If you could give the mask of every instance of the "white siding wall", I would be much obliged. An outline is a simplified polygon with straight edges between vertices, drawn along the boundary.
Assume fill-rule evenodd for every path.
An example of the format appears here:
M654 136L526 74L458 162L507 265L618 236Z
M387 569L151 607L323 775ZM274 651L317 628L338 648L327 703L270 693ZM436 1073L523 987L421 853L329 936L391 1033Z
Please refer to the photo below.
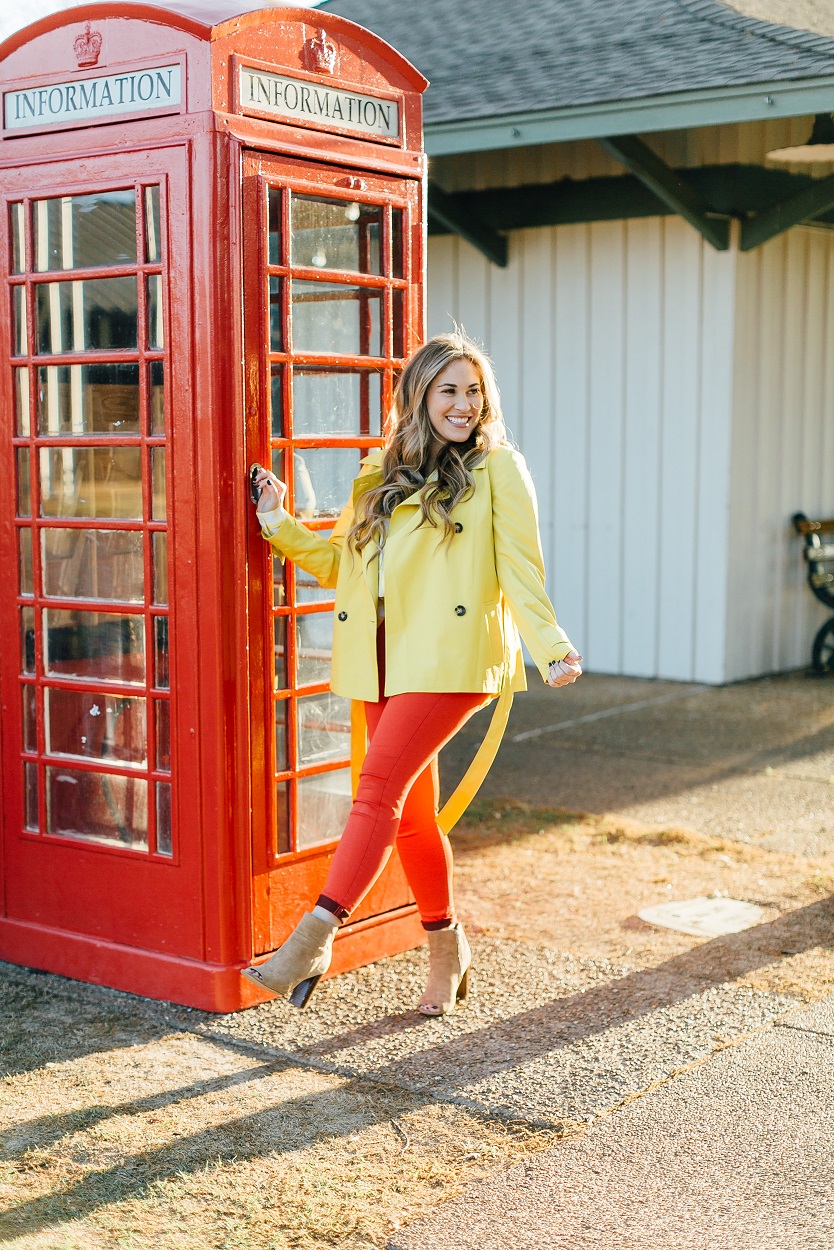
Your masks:
M827 614L805 585L800 540L793 535L789 519L794 511L834 516L834 233L799 227L738 258L731 508L731 534L727 628L727 680L807 665L813 636Z
M519 231L511 234L509 267L501 271L456 237L433 238L429 248L429 333L449 328L453 318L486 344L495 361L508 424L531 467L538 488L549 585L562 622L595 671L717 682L724 679L732 378L736 252L717 253L679 218L659 218Z

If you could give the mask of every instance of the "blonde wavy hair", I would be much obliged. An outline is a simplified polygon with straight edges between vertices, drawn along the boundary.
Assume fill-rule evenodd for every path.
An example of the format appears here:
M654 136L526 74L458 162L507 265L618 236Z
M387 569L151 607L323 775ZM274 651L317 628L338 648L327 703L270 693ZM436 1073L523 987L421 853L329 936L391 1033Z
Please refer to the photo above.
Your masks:
M437 335L415 351L406 364L396 386L382 462L383 483L366 491L358 501L356 518L347 535L347 543L358 552L374 540L378 545L384 538L386 522L400 502L418 490L420 495L421 523L444 528L443 541L449 540L456 531L451 511L475 489L471 470L495 447L507 442L498 388L490 358L458 328L453 332ZM436 454L437 438L431 423L426 398L431 384L449 365L458 360L470 360L480 377L483 403L478 424L464 443L446 442ZM435 480L426 481L433 468L438 472Z

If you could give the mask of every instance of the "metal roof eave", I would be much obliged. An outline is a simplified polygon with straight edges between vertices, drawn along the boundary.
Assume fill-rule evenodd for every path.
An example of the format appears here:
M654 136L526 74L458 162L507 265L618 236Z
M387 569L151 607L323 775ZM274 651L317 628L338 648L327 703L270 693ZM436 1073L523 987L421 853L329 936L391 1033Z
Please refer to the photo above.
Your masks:
M430 156L436 156L630 134L638 134L828 112L834 112L834 75L793 82L760 83L648 97L631 101L620 101L449 122L425 123L425 149Z

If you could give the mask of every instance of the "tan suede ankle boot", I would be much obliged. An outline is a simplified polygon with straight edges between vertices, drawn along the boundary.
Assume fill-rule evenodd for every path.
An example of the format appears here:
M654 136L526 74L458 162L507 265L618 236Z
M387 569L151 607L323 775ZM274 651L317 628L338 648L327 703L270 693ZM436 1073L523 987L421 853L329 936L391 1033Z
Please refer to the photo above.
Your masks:
M468 993L468 976L471 959L471 951L462 927L458 922L450 928L427 932L430 955L430 970L426 988L417 1009L422 1015L439 1016L450 1013L454 1009L456 1002L464 1000Z
M284 943L266 962L242 970L240 974L261 988L282 996L290 993L290 1002L296 1007L305 1007L319 979L328 970L331 960L333 939L337 930L335 926L307 912Z

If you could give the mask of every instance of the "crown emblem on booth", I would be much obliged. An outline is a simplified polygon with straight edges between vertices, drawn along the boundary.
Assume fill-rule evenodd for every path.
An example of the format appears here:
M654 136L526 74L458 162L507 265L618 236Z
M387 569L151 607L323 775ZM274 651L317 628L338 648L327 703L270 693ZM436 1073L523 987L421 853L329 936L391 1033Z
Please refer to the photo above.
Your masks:
M316 34L307 44L308 60L309 67L315 71L333 74L336 68L338 55L338 48L327 36L323 29L319 29Z
M83 32L74 39L73 47L79 68L95 65L98 60L103 40L102 34L98 31L92 31L90 22L86 22Z

